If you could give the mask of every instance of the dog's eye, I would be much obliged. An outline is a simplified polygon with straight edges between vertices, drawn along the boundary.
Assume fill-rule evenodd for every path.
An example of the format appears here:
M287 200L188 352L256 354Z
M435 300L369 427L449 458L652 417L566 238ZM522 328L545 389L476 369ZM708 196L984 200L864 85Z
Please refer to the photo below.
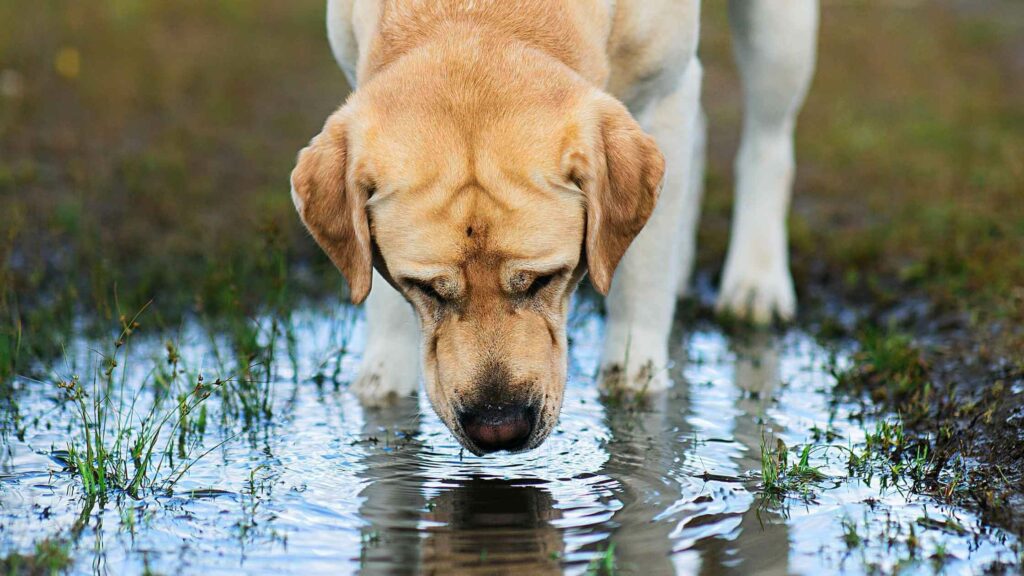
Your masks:
M446 297L436 290L433 283L420 280L407 280L408 284L416 291L429 298L439 304L443 304L449 302L451 299Z
M527 296L532 297L536 296L539 292L549 285L558 275L558 273L544 275L535 277L525 292Z

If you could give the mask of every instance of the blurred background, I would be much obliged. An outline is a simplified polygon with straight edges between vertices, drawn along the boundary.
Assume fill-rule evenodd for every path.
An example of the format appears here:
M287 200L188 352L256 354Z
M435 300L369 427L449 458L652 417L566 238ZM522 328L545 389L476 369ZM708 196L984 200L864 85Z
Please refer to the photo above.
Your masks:
M288 192L288 177L296 154L349 91L326 43L323 0L55 0L0 3L0 377L28 370L33 358L53 352L73 327L82 330L151 301L156 323L173 323L185 313L211 318L293 307L308 299L341 294L343 282L298 223ZM823 0L819 68L799 124L797 182L791 226L794 270L803 305L802 322L829 331L852 331L861 322L896 322L920 334L940 333L969 347L1020 358L1024 312L1024 3L1019 0ZM742 112L723 1L706 1L701 53L707 70L705 102L711 119L711 152L697 275L698 305L716 281L725 251L731 203L732 167Z

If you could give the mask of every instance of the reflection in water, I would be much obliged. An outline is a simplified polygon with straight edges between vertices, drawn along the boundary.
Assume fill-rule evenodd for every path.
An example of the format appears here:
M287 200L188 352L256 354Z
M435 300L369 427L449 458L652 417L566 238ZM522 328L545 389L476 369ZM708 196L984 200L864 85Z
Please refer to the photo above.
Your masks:
M715 573L787 573L788 537L784 517L761 509L744 488L745 472L759 466L761 431L772 424L765 420L765 406L779 382L778 342L769 335L757 335L734 348L733 382L717 382L712 385L731 387L732 409L716 415L713 429L701 424L710 415L694 411L690 396L706 393L706 387L693 390L685 376L667 393L650 397L642 406L603 402L603 425L607 428L606 461L594 474L608 490L602 501L612 514L593 528L598 537L583 547L594 553L614 543L617 566L626 573L669 574L684 571ZM476 474L464 479L435 478L424 444L406 435L395 438L389 449L367 455L361 515L370 523L362 529L363 551L361 560L364 573L385 573L398 566L430 573L558 573L566 550L562 534L556 527L563 518L544 480L495 478ZM408 399L394 410L367 411L364 436L377 438L401 429L414 437L420 428L419 405ZM708 470L698 447L710 443L729 444L728 459L711 455L716 470ZM677 364L685 369L689 360L686 346L679 346ZM701 472L713 473L716 480L708 481Z
M614 542L618 562L626 570L642 569L646 574L663 574L672 572L671 558L673 525L699 514L700 506L682 506L673 511L673 505L681 502L683 488L679 478L659 472L676 468L678 463L692 456L692 433L684 421L687 403L686 396L677 386L668 393L650 397L642 408L634 410L622 410L607 406L607 423L611 437L607 447L610 457L601 472L616 480L615 497L621 505L609 522L615 528L610 541Z
M429 529L423 547L423 558L427 573L450 574L507 572L511 573L550 574L560 573L559 559L563 551L562 536L551 522L560 516L553 506L553 497L541 487L510 480L476 478L455 482L430 501L427 519L439 524Z
M428 481L422 456L424 446L414 438L419 428L419 406L414 399L404 399L395 409L366 411L364 435L380 444L382 435L403 430L385 449L367 456L364 477L367 483L360 496L365 499L359 514L370 523L361 529L363 548L361 557L362 573L380 574L396 572L452 574L501 573L507 568L510 573L550 574L561 573L562 537L551 521L561 516L553 507L553 498L543 487L526 481L497 479L476 476L466 479L435 479L430 500L425 497Z
M779 343L773 335L765 333L755 333L742 340L733 342L731 348L734 355L732 383L736 391L735 411L732 421L732 439L743 448L742 457L737 460L739 471L759 470L762 444L763 438L779 428L766 412L766 408L773 400L773 394L780 383L779 360ZM764 507L759 497L755 497L742 515L735 538L728 542L722 536L709 541L703 548L707 566L715 567L714 573L757 574L788 574L789 541L788 528L783 515Z
M813 427L827 428L846 444L864 443L864 423L850 420L857 407L835 402L828 392L834 382L826 367L830 355L806 336L758 334L733 342L717 331L698 330L674 337L674 387L642 405L600 399L594 385L603 328L601 317L582 302L571 324L570 378L558 427L541 448L519 455L466 456L423 398L410 398L387 410L363 410L343 386L358 366L359 340L350 340L352 315L310 314L293 319L297 349L281 349L295 363L275 363L274 418L252 429L227 417L207 428L204 447L227 443L192 468L173 495L156 495L138 503L124 499L83 509L79 482L47 457L77 431L68 410L56 410L45 387L23 386L18 403L28 425L24 438L6 437L0 468L0 551L30 551L37 540L55 535L73 538L78 571L116 574L141 572L147 567L161 573L332 574L516 574L583 573L613 545L618 574L810 574L865 571L870 563L885 573L909 566L927 573L929 558L941 547L951 572L978 572L992 560L1019 561L1016 538L981 527L971 515L851 479L818 489L811 505L798 499L761 503L758 489L762 438L780 437L789 446L808 442ZM921 516L954 515L964 534L917 529L915 556L907 559L906 536ZM876 533L855 553L847 548L844 532L846 518ZM214 353L199 332L180 349L197 366ZM151 388L140 373L126 383L143 401ZM815 460L833 475L844 476L846 463ZM217 398L210 398L211 423L226 411ZM145 352L159 357L165 341L155 337ZM87 355L91 343L82 341L74 348Z
M612 519L622 526L612 537L622 567L651 574L686 572L725 574L787 574L788 535L783 517L762 510L740 486L745 472L759 466L761 431L768 423L764 421L764 406L779 382L777 341L768 334L760 334L736 347L732 382L711 382L710 387L735 387L723 393L734 398L732 409L705 411L701 402L691 403L691 397L709 393L706 387L691 386L691 380L684 375L668 393L651 398L646 410L637 412L609 409L608 423L613 439L608 448L611 456L604 472L619 481L623 506ZM728 458L711 458L715 470L709 470L702 457L702 446L724 443L739 448L728 452ZM689 361L687 346L677 348L676 364L686 375ZM708 475L684 473L687 468L715 474L714 478L735 482L705 481ZM723 433L731 435L731 439L715 436ZM692 379L703 373L690 371ZM715 426L702 425L711 418Z
M366 484L359 496L363 499L358 514L369 523L360 528L362 548L360 561L365 574L390 574L394 566L417 567L420 560L418 527L426 503L421 489L422 472L415 454L419 448L415 439L420 427L420 410L415 399L405 398L392 408L385 410L366 410L364 414L363 437L380 449L370 451L364 460L365 468L362 478Z

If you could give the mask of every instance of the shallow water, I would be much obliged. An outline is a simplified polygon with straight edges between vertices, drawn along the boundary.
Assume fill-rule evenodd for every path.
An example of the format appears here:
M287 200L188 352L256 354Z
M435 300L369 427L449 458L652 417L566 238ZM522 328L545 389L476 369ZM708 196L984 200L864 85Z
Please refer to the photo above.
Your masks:
M774 500L760 496L761 444L780 438L790 446L816 441L813 430L828 431L831 444L856 447L872 424L856 420L858 406L834 400L828 366L843 362L843 351L827 350L799 331L732 342L715 329L678 330L673 340L675 386L643 408L601 400L594 385L603 324L586 300L577 305L571 324L570 377L559 427L541 447L527 454L477 457L462 451L422 397L385 411L364 411L345 387L358 366L360 319L350 308L311 309L290 319L291 340L279 338L268 379L273 417L245 422L233 408L238 402L216 394L207 401L211 421L192 454L210 449L168 493L151 494L138 500L114 494L105 502L83 497L80 481L64 470L59 454L80 429L74 412L51 383L17 381L23 441L6 426L0 472L0 552L30 551L37 540L54 536L71 540L76 572L135 573L147 568L163 573L511 573L520 574L601 572L612 557L618 574L817 574L838 572L975 573L997 561L1012 564L1020 560L1020 542L979 524L972 515L869 481L848 478L842 449L817 452L813 460L830 477L808 492ZM183 364L211 379L228 368L226 337L189 324L178 333ZM136 337L122 371L129 394L141 407L152 400L152 367L163 359L165 336ZM53 369L56 376L93 371L102 343L77 340L68 350L69 359ZM265 320L262 341L269 346Z

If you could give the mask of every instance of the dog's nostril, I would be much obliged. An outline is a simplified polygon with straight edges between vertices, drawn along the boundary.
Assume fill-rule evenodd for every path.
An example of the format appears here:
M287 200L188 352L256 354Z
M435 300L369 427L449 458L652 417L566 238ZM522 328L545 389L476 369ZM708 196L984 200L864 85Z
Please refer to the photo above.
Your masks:
M464 410L459 415L460 424L467 437L483 452L492 452L502 450L516 451L525 447L536 423L536 411L532 406L515 404L500 404L498 405L485 405Z

